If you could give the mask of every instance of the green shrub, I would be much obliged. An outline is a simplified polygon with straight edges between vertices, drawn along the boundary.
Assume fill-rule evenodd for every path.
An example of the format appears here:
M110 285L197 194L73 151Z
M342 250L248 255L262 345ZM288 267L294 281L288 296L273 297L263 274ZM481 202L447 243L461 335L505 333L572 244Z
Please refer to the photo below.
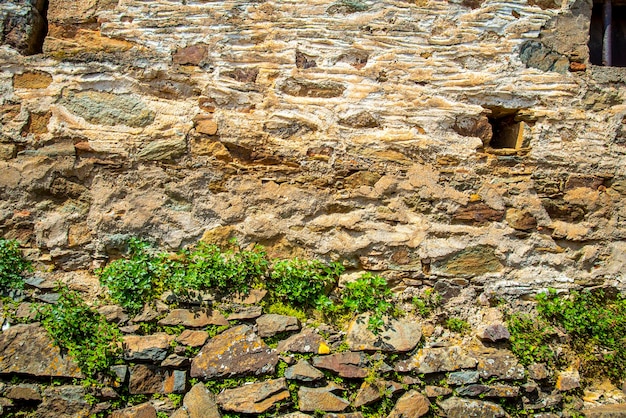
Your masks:
M85 376L90 380L109 372L109 368L120 353L121 333L113 324L108 323L104 317L85 303L77 292L71 291L65 287L58 288L60 295L57 304L40 307L37 314L37 318L55 342L62 350L66 350L76 362Z
M383 277L369 273L365 273L355 281L347 283L341 293L341 303L343 310L359 313L371 312L367 328L375 332L381 329L384 323L383 319L385 315L391 315L395 312L393 305L390 301L392 294L387 282Z
M451 317L446 320L445 325L449 330L457 333L464 334L470 330L470 326L468 322L464 320L455 317Z
M515 313L508 318L507 325L510 335L511 350L524 366L534 363L545 363L549 365L554 365L556 357L551 345L553 330L543 319L526 314Z
M419 315L423 317L426 317L430 315L432 311L441 305L442 295L432 289L425 289L421 296L413 296L412 303Z
M131 313L135 313L141 310L144 304L158 294L158 287L157 279L163 275L166 265L162 257L156 256L148 243L132 237L128 243L128 258L119 259L112 262L98 272L101 284L107 287L112 299Z
M537 310L543 319L566 332L571 338L571 346L581 361L581 372L589 374L604 372L612 379L619 380L626 377L626 368L623 367L626 362L626 299L622 294L611 300L605 297L601 291L594 293L587 291L581 293L572 292L569 298L559 297L553 289L546 294L540 294L537 298L538 303Z
M11 289L22 289L24 286L24 280L22 273L32 268L31 263L24 259L19 248L19 242L12 240L0 239L0 291Z
M303 307L317 307L330 288L335 285L339 277L344 270L343 266L337 263L325 264L318 260L302 260L294 257L294 259L274 261L268 285L269 290L274 294L275 298Z

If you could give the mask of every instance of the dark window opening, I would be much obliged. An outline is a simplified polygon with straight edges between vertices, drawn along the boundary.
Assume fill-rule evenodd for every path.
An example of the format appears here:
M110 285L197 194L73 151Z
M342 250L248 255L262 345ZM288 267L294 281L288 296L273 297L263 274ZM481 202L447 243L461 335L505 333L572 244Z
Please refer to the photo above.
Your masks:
M626 67L626 1L622 0L606 0L602 1L594 1L590 26L589 40L588 44L590 57L590 62L595 65L622 67Z
M494 149L518 149L522 147L523 139L523 122L517 120L517 113L494 113L488 120L492 127L492 137L489 143L489 146Z

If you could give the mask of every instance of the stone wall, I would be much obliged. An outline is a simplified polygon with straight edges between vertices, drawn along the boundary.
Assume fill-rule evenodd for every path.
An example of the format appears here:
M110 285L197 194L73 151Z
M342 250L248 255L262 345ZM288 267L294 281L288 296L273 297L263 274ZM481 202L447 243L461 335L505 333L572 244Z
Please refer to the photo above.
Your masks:
M626 70L590 65L587 44L592 5L590 0L519 0L311 1L103 0L59 1L9 0L0 4L0 215L1 236L18 239L49 283L59 279L93 295L100 290L91 271L117 256L125 238L136 235L171 250L203 240L220 244L235 236L241 244L262 243L273 256L304 256L344 262L349 271L374 271L390 279L399 294L431 286L449 298L461 295L469 302L483 295L522 301L549 287L565 290L594 286L625 288L626 105Z

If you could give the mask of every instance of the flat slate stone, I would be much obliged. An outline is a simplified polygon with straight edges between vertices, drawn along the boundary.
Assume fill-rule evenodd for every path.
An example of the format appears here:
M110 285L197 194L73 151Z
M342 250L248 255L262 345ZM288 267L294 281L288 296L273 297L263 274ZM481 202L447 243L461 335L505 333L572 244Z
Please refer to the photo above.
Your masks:
M339 376L349 378L363 378L367 376L368 370L366 367L366 359L363 353L349 351L321 357L317 357L313 359L313 365L316 367L330 370L338 374Z
M290 316L274 314L267 314L258 318L256 322L259 336L264 337L270 337L282 332L297 331L300 329L300 324L297 318Z
M456 397L452 397L438 403L438 404L448 417L470 417L493 418L499 418L508 416L502 407L494 403L484 401L465 399Z
M38 323L14 325L0 334L0 373L6 374L11 373L17 373L42 377L54 377L83 378L79 368L69 356L62 355L60 350L53 342L45 330Z
M426 415L429 411L430 407L430 403L427 397L416 391L413 390L406 393L398 399L395 406L388 416L388 418L398 418L411 417L417 418ZM451 417L455 415L447 415Z
M196 383L183 398L183 407L177 410L170 418L220 418L219 410L215 399L215 395L208 391L208 389L201 383Z
M308 361L304 360L300 360L294 365L290 367L285 370L285 378L291 380L295 380L308 382L320 380L324 378L324 374L319 370L310 365Z
M408 360L400 362L396 365L396 370L401 372L406 371L413 371L416 373L430 373L454 371L461 369L477 367L477 360L462 350L462 348L457 346L443 347L424 348Z
M207 379L222 377L238 376L251 374L258 375L272 373L278 361L278 352L269 348L248 325L240 325L227 330L211 339L205 344L196 357L192 360L191 371L191 377Z
M123 356L125 360L134 361L138 360L163 361L167 356L170 344L174 337L164 333L156 333L158 334L146 335L147 336L131 335L125 336L123 340Z
M170 370L151 365L138 364L132 367L130 371L129 386L129 392L132 394L152 394L157 393L161 394L174 393L181 393L185 391L186 377L186 372L183 370Z
M328 386L320 388L311 388L303 386L299 388L298 392L299 408L300 411L309 412L319 411L330 412L340 412L344 410L350 405L349 401L333 394L332 392L342 388L330 383Z
M197 309L198 310L180 309L174 309L164 318L157 322L158 324L164 326L174 326L181 325L192 328L200 328L209 325L225 326L230 325L226 319L219 311L215 310Z
M412 350L419 342L422 336L421 329L421 325L419 322L391 319L387 318L384 323L382 330L377 334L367 329L370 314L364 314L358 316L349 326L346 338L346 342L352 351L372 351L395 352L406 352Z
M291 336L285 340L279 342L277 348L278 352L310 353L319 354L328 354L330 351L328 344L323 338L310 328L304 328L300 333Z
M218 395L217 401L221 408L228 411L250 414L260 414L270 409L277 403L290 397L286 379L281 377L280 379L270 380L257 383L249 384L233 389L227 389Z

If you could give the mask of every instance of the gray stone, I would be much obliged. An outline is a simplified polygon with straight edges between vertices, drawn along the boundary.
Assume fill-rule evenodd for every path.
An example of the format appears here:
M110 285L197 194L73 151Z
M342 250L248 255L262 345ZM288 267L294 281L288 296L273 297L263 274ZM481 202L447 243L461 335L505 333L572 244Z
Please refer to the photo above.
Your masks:
M497 377L504 380L520 380L524 378L525 374L525 369L518 361L516 357L508 350L498 350L493 352L482 354L478 359L477 369L483 379L484 378Z
M44 17L46 13L46 8L43 1L31 0L7 0L4 7L0 7L0 45L8 45L14 48L24 55L30 55L40 53L46 32L47 24Z
M117 365L111 366L110 370L115 375L117 379L116 380L123 385L125 384L128 377L128 371L129 373L128 366L124 364L122 365Z
M121 125L125 125L131 127L145 127L149 125L154 121L155 113L147 107L143 101L134 95L126 94L115 94L106 92L94 91L82 91L76 92L68 90L64 92L60 103L73 113L80 116L90 123L110 126Z
M569 68L569 60L564 56L552 50L540 42L536 41L527 41L521 46L519 55L521 60L527 67L534 68L544 71L552 71L564 74L568 72Z
M274 380L269 380L257 383L247 384L238 388L225 390L218 395L217 401L221 408L228 411L250 414L260 414L270 409L277 403L290 397L290 394L287 387L287 382L285 378L281 378Z
M373 351L396 352L404 352L412 350L419 342L421 338L421 323L414 321L409 321L386 318L382 330L375 334L368 329L370 314L364 314L358 316L349 326L346 338L346 342L352 351Z
M476 383L480 377L479 372L475 371L461 371L459 372L453 372L448 375L447 382L450 385L465 385L469 384Z
M234 304L231 308L231 312L228 316L229 321L249 319L254 319L260 317L262 314L262 307L254 305L252 306L245 306Z
M582 411L585 417L590 418L626 418L626 404L619 404L615 405L606 405L585 409Z
M510 339L510 334L508 330L504 324L500 323L494 323L482 327L478 330L477 335L481 340L490 342L507 341Z
M320 379L324 378L324 374L320 371L312 366L311 366L309 362L305 360L299 360L296 364L290 367L285 370L285 378L291 380L295 380L308 382L320 380Z
M438 403L441 408L448 417L470 417L493 418L506 417L507 415L505 411L498 405L494 403L484 401L464 399L456 397L452 397Z
M300 329L300 324L297 318L290 316L274 314L265 314L257 319L256 322L259 336L264 337L270 337L282 332L297 331Z
M9 386L4 393L3 396L9 399L21 401L41 401L42 399L39 386L34 384L21 384L14 386Z
M48 387L43 391L43 401L37 409L35 415L39 418L67 418L86 417L91 414L91 407L85 399L87 392L85 388L81 386L71 385Z
M461 369L473 368L477 365L477 361L474 357L463 351L461 347L455 346L450 347L444 347L424 348L408 360L400 362L396 365L396 370L401 372L406 371L413 371L416 373L429 373L453 371Z
M228 326L229 324L225 317L218 310L196 309L174 309L168 313L166 317L158 321L158 324L164 326L175 326L182 325L186 327L197 328L207 327L207 325Z

